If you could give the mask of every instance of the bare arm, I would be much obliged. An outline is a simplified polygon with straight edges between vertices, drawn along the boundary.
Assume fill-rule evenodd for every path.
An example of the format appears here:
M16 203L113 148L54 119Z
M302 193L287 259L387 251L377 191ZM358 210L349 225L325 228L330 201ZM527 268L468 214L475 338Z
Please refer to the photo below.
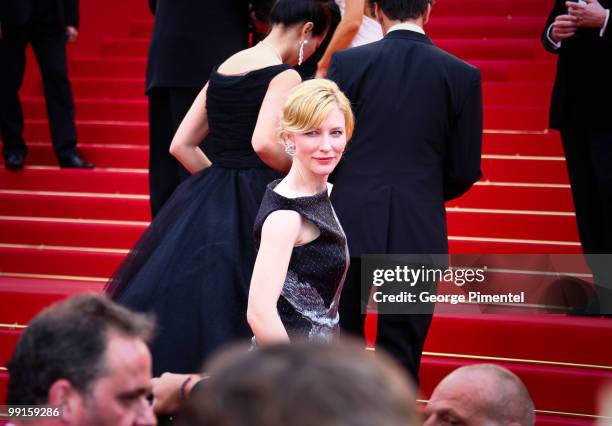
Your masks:
M290 340L278 314L277 305L285 280L291 255L301 229L302 218L296 211L280 210L270 214L265 221L262 230L261 242L254 268L249 293L247 313L247 319L258 343L263 345L278 342L286 342Z
M317 77L321 78L325 78L333 54L337 51L348 48L360 28L363 18L365 4L365 0L347 0L346 3L344 13L324 54L318 63L317 72Z
M301 78L297 72L293 70L287 70L276 76L270 83L259 113L257 122L252 139L252 145L254 150L262 160L267 165L281 172L286 173L291 166L291 158L284 152L284 148L279 137L279 120L285 100L290 90L301 82Z
M193 174L203 169L208 167L212 164L200 148L199 145L209 132L208 121L206 107L206 96L208 85L207 83L196 98L179 127L172 141L170 148L170 153L180 161L186 169Z

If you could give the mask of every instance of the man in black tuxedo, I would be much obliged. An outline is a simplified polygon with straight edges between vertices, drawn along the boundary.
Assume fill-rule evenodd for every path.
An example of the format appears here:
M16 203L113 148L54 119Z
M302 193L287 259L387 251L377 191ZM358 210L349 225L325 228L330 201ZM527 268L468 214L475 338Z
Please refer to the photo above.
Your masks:
M480 73L478 69L437 48L425 34L422 28L432 10L430 0L375 0L370 2L386 35L382 40L336 53L332 60L328 76L336 82L352 102L356 119L356 128L343 159L338 168L331 197L339 219L346 233L351 254L351 265L340 304L340 324L346 332L362 335L364 317L360 312L360 256L366 254L418 254L447 253L448 247L444 202L465 193L481 176L480 164L482 125L482 102ZM378 345L396 357L417 380L423 345L432 315L387 315L378 317Z
M67 72L67 63L65 43L74 41L78 34L78 0L1 0L0 5L0 72L0 129L4 143L3 150L6 168L15 170L23 167L27 148L22 137L23 127L23 116L18 93L22 83L25 69L27 44L31 43L41 71L53 146L61 167L92 168L93 165L83 162L76 150L76 134L73 99Z
M557 71L550 107L550 127L560 130L573 196L580 239L584 254L612 254L612 26L610 14L612 0L588 0L584 2L567 2L563 0L556 0L547 21L542 37L542 42L546 50L558 54ZM586 256L597 282L603 286L598 293L608 305L600 307L602 313L612 314L610 290L611 279L609 262L602 262L595 257Z
M249 25L249 0L149 0L150 11L156 16L149 51L146 80L146 91L149 101L150 149L149 173L151 210L154 217L180 182L190 175L169 152L170 143L179 125L198 94L207 81L213 68L238 51L248 47Z

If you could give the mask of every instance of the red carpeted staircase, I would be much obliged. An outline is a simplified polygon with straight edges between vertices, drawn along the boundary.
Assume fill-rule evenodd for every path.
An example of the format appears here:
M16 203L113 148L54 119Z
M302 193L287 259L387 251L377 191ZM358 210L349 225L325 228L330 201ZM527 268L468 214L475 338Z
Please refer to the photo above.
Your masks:
M95 171L59 170L51 149L40 80L30 74L22 93L29 153L25 170L16 173L0 168L0 366L0 400L4 399L7 374L4 367L23 328L42 307L71 294L99 290L150 220L147 183L148 133L146 99L143 94L147 47L152 21L146 9L134 0L106 26L104 2L96 0L82 5L86 23L82 28L85 46L71 51L70 74L77 106L79 146L83 156L97 164ZM558 133L547 130L548 105L556 59L542 49L538 40L552 0L439 0L426 30L438 45L482 69L485 123L482 167L485 176L468 194L447 204L451 252L456 253L580 253L570 190ZM612 379L612 320L546 315L441 315L435 316L427 343L421 375L423 399L427 399L436 383L456 366L479 362L498 362L516 372L527 384L537 404L539 425L581 425L594 424L595 398L601 384ZM86 36L89 28L102 36Z

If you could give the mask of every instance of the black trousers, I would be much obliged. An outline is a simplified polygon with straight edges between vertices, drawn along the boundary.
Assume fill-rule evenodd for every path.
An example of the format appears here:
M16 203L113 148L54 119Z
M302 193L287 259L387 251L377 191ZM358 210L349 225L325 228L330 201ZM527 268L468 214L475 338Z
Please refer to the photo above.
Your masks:
M151 89L148 93L150 142L149 161L150 202L152 215L154 217L171 195L176 187L191 174L169 153L170 144L178 127L194 101L201 88L179 88L157 87Z
M561 130L561 134L575 207L579 234L584 253L612 253L612 129L598 129L576 122L571 123Z
M433 315L421 314L380 314L377 321L377 349L382 349L396 359L405 369L415 383L419 383L418 376L424 344L431 321ZM342 332L360 339L364 339L364 324L366 315L362 313L362 303L360 278L361 266L360 258L351 258L351 262L343 288L339 306L340 324Z
M29 25L7 32L7 36L0 41L0 131L4 142L3 151L5 156L14 153L25 153L27 149L22 135L24 126L22 110L18 93L23 81L26 61L26 46L31 43L41 72L52 141L57 158L68 157L76 153L76 136L74 103L68 76L66 50L66 39L63 33Z
M577 119L569 121L561 131L561 135L575 208L580 240L584 254L612 254L612 129L588 125ZM598 286L599 308L601 313L612 314L612 266L603 258L587 256L587 261Z

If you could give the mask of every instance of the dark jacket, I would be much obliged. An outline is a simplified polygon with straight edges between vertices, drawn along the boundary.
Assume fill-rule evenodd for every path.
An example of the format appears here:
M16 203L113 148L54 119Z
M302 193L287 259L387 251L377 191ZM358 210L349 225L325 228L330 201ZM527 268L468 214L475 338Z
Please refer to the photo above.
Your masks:
M478 69L437 48L426 35L406 30L392 31L380 41L335 53L330 66L329 77L336 82L352 102L356 119L356 129L333 179L332 201L347 236L351 255L391 253L445 253L448 247L444 201L460 196L481 176L480 164L482 129L482 102L480 73Z
M34 5L32 0L0 0L0 24L6 28L15 28L26 24L34 12ZM57 19L55 21L58 25L58 31L64 32L66 26L72 26L78 29L79 23L79 4L78 0L46 0L50 3L50 7L56 15Z
M602 38L599 28L580 28L573 37L563 41L559 49L555 49L548 39L547 34L548 29L558 15L568 13L564 0L555 0L555 4L549 16L542 35L542 42L545 49L558 55L556 78L551 98L550 117L550 128L560 129L571 120L586 125L599 128L612 128L612 22L608 22L606 30ZM612 0L598 0L604 8L612 8Z
M151 11L155 16L155 21L149 49L146 80L146 90L156 87L203 87L207 80L213 67L219 64L236 52L248 47L249 19L248 0L149 0Z

